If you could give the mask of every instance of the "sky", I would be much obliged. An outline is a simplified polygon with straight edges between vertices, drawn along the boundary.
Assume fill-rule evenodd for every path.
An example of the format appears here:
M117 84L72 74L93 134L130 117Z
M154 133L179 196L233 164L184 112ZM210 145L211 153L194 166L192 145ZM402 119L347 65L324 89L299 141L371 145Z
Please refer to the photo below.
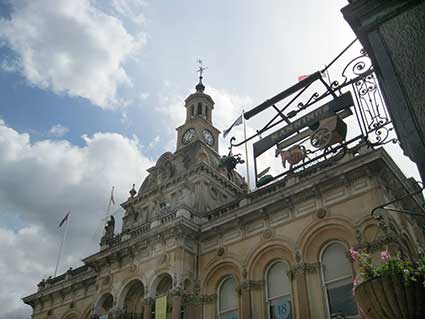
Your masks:
M0 276L2 283L0 290L0 319L30 318L31 308L23 304L20 298L36 291L36 285L41 279L53 274L63 229L57 225L68 210L72 210L68 223L69 229L58 273L81 264L81 259L97 251L111 189L114 185L116 202L125 202L132 184L141 185L147 170L163 152L176 150L176 127L184 122L184 99L192 92L197 81L197 60L202 59L207 67L204 78L207 93L215 100L214 125L221 130L227 128L240 114L297 82L298 76L318 71L352 41L355 37L339 10L348 3L341 0L267 0L263 1L245 0L185 1L95 0L0 0L0 243ZM406 175L418 178L417 169L394 144L388 149ZM264 124L271 112L247 122L249 134ZM227 152L228 139L221 139L220 153ZM232 132L241 139L240 126ZM114 205L113 210L120 214L119 207Z

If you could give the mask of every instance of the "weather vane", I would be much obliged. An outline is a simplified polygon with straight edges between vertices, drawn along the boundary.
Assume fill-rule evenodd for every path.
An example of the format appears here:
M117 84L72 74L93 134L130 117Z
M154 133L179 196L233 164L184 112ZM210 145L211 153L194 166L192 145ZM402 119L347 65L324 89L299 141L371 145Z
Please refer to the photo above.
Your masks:
M198 65L199 63L199 69L196 71L200 73L200 78L202 81L203 76L203 72L207 69L207 67L203 67L203 62L200 58L199 60L197 60Z

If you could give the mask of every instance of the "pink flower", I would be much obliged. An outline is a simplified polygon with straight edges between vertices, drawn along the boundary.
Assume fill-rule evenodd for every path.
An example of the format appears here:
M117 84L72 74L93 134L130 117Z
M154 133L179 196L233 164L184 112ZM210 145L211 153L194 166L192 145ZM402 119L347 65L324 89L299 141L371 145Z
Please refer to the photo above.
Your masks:
M353 281L353 286L352 291L353 297L355 294L355 290L356 288L359 284L359 278L360 277L356 276Z
M356 287L359 285L359 276L358 275L354 278L353 282L353 286Z
M353 260L357 260L358 258L359 252L354 249L355 248L350 248L349 251L350 255Z
M380 254L381 260L385 261L389 259L390 257L390 252L389 254L388 250L384 250L386 251L382 251Z

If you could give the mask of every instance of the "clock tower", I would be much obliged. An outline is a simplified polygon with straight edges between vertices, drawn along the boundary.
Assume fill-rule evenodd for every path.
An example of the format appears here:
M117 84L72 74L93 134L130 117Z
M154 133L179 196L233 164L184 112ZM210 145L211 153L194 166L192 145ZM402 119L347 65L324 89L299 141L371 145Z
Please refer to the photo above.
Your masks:
M177 151L191 144L196 141L200 141L208 147L218 153L218 139L220 132L218 129L213 126L212 119L212 111L214 108L214 102L210 95L204 93L205 87L202 82L202 71L206 69L201 66L199 69L200 74L199 83L195 86L196 92L188 96L185 101L186 115L186 119L184 124L177 128Z

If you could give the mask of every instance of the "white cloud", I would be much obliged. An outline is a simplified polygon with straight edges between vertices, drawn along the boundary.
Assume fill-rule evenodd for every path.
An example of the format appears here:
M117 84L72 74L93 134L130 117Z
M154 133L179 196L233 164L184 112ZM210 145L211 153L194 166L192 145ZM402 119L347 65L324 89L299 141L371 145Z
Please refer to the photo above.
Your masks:
M30 308L23 305L21 300L23 293L34 292L36 288L36 283L40 280L41 276L45 277L52 274L54 265L52 262L48 264L44 262L46 260L53 261L57 250L55 239L38 226L32 226L21 229L18 231L13 231L0 227L0 240L2 243L0 250L0 278L2 278L3 287L7 287L7 289L2 289L0 293L0 303L2 306L0 313L0 318L29 318Z
M11 1L12 11L10 19L6 18L0 18L0 39L18 54L16 61L3 62L3 68L11 70L10 66L18 65L20 71L30 83L44 89L50 89L57 93L64 93L89 99L93 103L104 108L110 108L119 105L120 100L117 96L117 91L120 86L132 84L125 69L125 64L128 59L136 56L144 44L145 38L143 34L134 35L129 33L118 18L107 14L96 7L94 2L89 0L58 0L53 3L49 0L32 1L28 0Z
M60 124L55 124L57 125L54 125L49 129L48 134L49 137L62 137L67 133L69 132L69 129L66 127Z
M146 174L145 169L153 165L152 161L141 153L138 140L134 137L130 139L119 134L109 133L97 133L92 136L84 136L85 145L80 147L63 140L44 140L32 143L29 134L19 132L9 127L0 118L0 243L0 277L7 289L0 289L0 318L22 318L29 315L30 309L21 302L20 298L35 291L37 282L53 272L62 231L57 225L69 208L73 210L69 221L68 238L65 245L60 271L80 264L79 260L96 251L100 235L94 236L96 229L101 230L111 186L116 188L115 197L117 202L126 200L130 188L133 183L140 184ZM24 224L15 231L1 224L17 218Z
M160 136L158 134L157 137L156 135L148 145L148 148L152 149L153 148L157 145L158 145L158 144L160 140Z
M144 101L151 95L147 92L143 92L141 93L140 93L139 97L140 101Z
M143 13L143 8L147 5L146 2L139 0L112 0L112 7L114 11L118 14L126 18L129 18L133 23L140 24L144 24L146 19Z

